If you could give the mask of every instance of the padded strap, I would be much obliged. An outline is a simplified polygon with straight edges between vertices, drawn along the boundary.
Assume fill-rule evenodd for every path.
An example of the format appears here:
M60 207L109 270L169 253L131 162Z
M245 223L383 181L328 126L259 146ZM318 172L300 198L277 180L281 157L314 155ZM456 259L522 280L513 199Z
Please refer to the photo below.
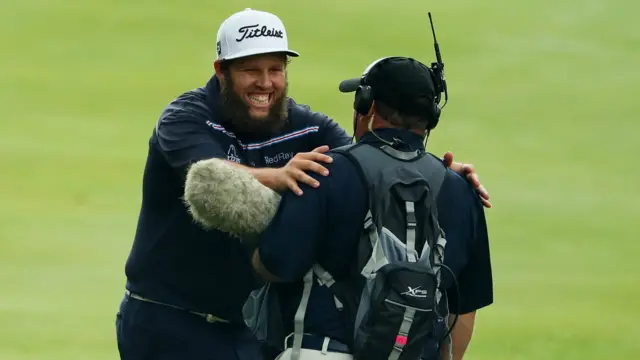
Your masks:
M408 262L416 262L417 260L414 250L415 250L416 234L416 225L415 204L412 202L405 202L407 228L406 237L406 253Z
M408 341L408 335L416 313L416 309L408 307L405 310L403 322L401 324L397 334L395 343L393 347L390 355L388 359L391 360L398 360Z
M323 267L318 264L313 264L312 270L318 278L318 283L331 289L331 288L336 282L330 273L323 268ZM334 301L335 305L338 310L342 310L344 306L340 300L334 295Z
M316 265L313 265L312 270L316 275L320 284L329 287L333 286L335 283L335 281L331 274L328 273L323 267L318 264L314 264Z
M313 270L309 270L304 277L304 287L300 303L294 317L294 338L293 342L291 360L299 360L303 338L304 330L304 320L309 299L313 280Z
M386 258L384 250L381 243L379 239L378 229L374 226L368 220L365 224L366 231L368 232L370 242L372 249L371 255L361 272L361 275L368 279L372 279L380 268L388 263L388 259ZM371 212L369 211L366 218L371 218ZM367 227L368 224L371 224L371 225Z

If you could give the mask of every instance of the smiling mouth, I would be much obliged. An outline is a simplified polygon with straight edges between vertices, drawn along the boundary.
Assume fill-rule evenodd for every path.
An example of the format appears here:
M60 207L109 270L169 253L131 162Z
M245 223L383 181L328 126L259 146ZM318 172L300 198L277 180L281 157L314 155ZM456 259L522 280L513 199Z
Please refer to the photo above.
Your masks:
M269 94L251 94L247 96L251 105L258 107L263 107L269 104L271 100L272 96Z

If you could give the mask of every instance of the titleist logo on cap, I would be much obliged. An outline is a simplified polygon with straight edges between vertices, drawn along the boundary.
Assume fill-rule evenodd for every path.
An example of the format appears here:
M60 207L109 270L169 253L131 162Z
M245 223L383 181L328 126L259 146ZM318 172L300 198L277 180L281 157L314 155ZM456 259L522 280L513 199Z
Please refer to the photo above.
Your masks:
M264 25L260 27L259 23L254 25L249 25L241 27L238 31L241 35L241 37L236 39L237 42L240 42L246 39L262 37L270 37L283 38L283 31L273 28L269 29Z

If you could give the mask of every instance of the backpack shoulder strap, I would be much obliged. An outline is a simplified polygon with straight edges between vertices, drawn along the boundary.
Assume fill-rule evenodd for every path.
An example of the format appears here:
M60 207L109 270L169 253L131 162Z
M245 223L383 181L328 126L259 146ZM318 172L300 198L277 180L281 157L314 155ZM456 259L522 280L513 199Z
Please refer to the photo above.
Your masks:
M313 283L313 270L309 270L304 277L304 284L303 291L300 302L294 317L294 325L293 342L291 360L299 360L301 355L301 351L304 332L304 321L305 317L311 290ZM284 349L287 348L285 339Z
M365 174L362 166L360 162L352 153L355 149L360 147L366 145L362 143L355 143L332 149L331 152L340 154L344 156L355 166L360 180L367 190L369 190L369 183Z
M433 200L436 200L447 173L447 168L444 164L443 160L439 158L431 153L426 153L430 156L427 158L432 165L433 171L431 175L428 180L430 188L430 191L433 196Z

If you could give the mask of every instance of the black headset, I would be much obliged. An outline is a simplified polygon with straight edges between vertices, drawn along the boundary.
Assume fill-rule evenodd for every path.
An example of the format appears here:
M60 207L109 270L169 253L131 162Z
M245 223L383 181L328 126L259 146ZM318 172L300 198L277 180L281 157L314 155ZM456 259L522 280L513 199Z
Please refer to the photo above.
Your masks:
M356 112L361 115L366 115L370 110L373 104L374 98L374 90L367 82L368 75L372 69L379 66L383 66L386 62L399 59L409 61L417 61L413 59L405 57L386 57L380 59L369 66L362 75L360 83L355 93L354 103L353 107ZM442 110L440 103L443 91L446 97L446 83L443 72L443 64L434 62L430 68L419 62L418 63L426 68L429 72L435 88L435 96L433 102L433 106L429 107L427 115L429 122L427 126L427 130L431 130L437 126Z
M427 115L430 118L427 127L428 132L437 126L442 110L448 101L448 94L446 81L444 75L444 64L441 57L439 46L437 41L431 13L428 13L433 36L436 61L431 63L431 67L427 67L423 64L419 62L421 65L426 67L429 72L435 88L435 94L432 108L431 106ZM374 91L367 83L367 77L371 69L393 59L400 59L412 61L417 61L413 59L405 57L386 57L378 60L369 66L362 75L359 87L357 88L354 100L354 110L361 115L366 115L370 110L373 104ZM440 102L444 92L445 102L441 107Z

